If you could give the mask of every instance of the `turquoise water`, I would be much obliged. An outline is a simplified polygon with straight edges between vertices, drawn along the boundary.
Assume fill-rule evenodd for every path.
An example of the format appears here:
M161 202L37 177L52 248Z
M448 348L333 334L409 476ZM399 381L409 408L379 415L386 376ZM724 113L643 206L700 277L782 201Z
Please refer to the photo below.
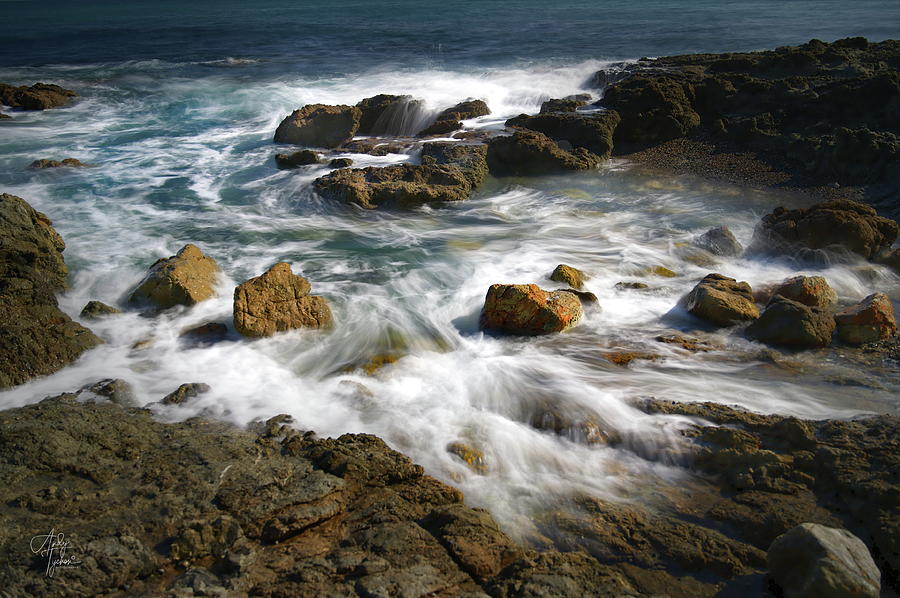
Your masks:
M70 107L38 113L11 112L13 119L0 122L0 190L19 195L49 215L66 240L72 287L60 304L73 317L90 298L113 304L124 298L154 261L193 241L218 261L224 272L216 297L193 308L148 319L133 312L89 325L108 342L59 373L0 394L0 407L20 405L106 377L122 377L134 385L141 403L151 404L184 382L207 382L213 390L187 406L152 407L163 420L202 414L242 424L279 413L292 413L300 426L327 435L363 431L379 434L439 477L462 487L471 503L489 507L510 527L541 502L580 491L613 498L634 497L649 480L676 480L687 474L666 456L676 442L680 420L642 415L631 404L641 396L736 403L752 409L819 417L898 411L896 373L870 374L838 361L824 364L814 353L788 356L780 367L756 345L726 331L709 334L723 350L692 355L652 340L661 333L703 327L671 309L702 275L714 270L760 286L798 272L792 263L732 258L698 266L684 249L708 227L727 224L746 245L758 218L777 205L802 205L806 199L654 174L619 160L588 173L532 179L491 179L470 201L401 212L372 212L325 201L310 188L325 166L279 172L273 161L272 131L286 114L305 103L353 103L378 93L410 93L435 111L472 96L486 100L493 114L466 123L467 129L498 128L508 116L537 111L542 101L582 91L588 76L613 61L677 52L743 50L847 36L897 37L900 9L897 2L692 2L572 2L550 8L537 2L475 3L275 3L58 3L1 2L0 82L55 82L78 91L82 98ZM337 325L332 333L298 331L251 343L233 336L212 347L189 346L177 336L184 328L210 321L230 323L233 286L284 259L332 303ZM569 263L593 275L586 288L598 295L601 307L570 333L543 339L500 339L481 336L475 322L487 288L497 281L557 286L546 278L558 263ZM619 447L590 446L531 427L530 419L548 401L564 413L589 414L624 439ZM803 272L824 274L846 304L880 289L900 300L900 278L880 266L841 264ZM444 449L459 439L483 449L490 473L476 476ZM32 159L66 157L96 165L90 169L29 171ZM610 350L645 350L661 357L620 368L602 358ZM357 364L390 350L401 358L368 376ZM393 153L384 157L351 155L358 165L381 165L415 158ZM652 292L622 293L613 286L621 280L646 280ZM646 271L657 265L676 271L675 278L655 278Z

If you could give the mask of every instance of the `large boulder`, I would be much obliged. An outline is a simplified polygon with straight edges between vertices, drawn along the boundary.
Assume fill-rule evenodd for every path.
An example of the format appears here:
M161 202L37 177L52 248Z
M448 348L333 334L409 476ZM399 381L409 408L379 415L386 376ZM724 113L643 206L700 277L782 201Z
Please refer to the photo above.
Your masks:
M755 228L752 246L752 251L773 254L803 255L803 250L829 250L837 252L848 252L869 259L877 256L883 249L891 246L898 237L898 224L892 220L878 215L872 206L849 200L835 200L817 204L809 208L790 210L780 207L762 218Z
M566 171L585 170L595 167L600 159L581 147L573 152L568 152L560 148L558 144L542 133L528 130L517 130L512 135L497 137L490 141L488 147L487 162L491 173L498 176L522 176L561 173Z
M274 142L316 147L335 148L352 139L359 128L362 110L356 106L311 104L293 112L280 123L274 135Z
M360 120L357 134L376 136L383 135L406 136L415 134L424 116L424 103L408 95L379 94L375 96L361 100L356 106L361 112Z
M191 306L213 296L219 272L219 268L214 259L206 255L195 245L187 244L174 256L158 260L150 268L146 276L132 293L128 302L134 305L149 305L157 309L167 309L178 305Z
M785 598L877 598L880 594L880 573L863 541L848 531L813 523L802 523L775 539L768 550L767 561L770 576L782 591Z
M380 206L411 207L434 201L461 201L469 198L471 194L483 181L487 171L485 146L469 145L449 142L445 144L434 143L424 144L422 151L422 164L400 164L384 167L370 167L358 169L341 169L314 180L314 187L325 196L366 208L375 208Z
M837 303L837 294L828 284L824 277L818 276L800 276L788 278L775 288L772 294L774 296L781 296L806 305L814 307L831 308Z
M613 133L620 120L618 113L614 111L605 111L588 114L567 112L542 113L537 115L522 114L505 122L508 127L518 127L543 133L560 144L575 148L582 148L602 158L609 158L613 149Z
M759 311L753 300L752 290L749 284L745 282L739 282L732 278L713 273L708 275L701 280L683 300L683 304L687 311L700 318L719 326L731 326L742 322L754 320L759 317Z
M746 332L749 337L769 344L797 348L816 348L830 345L835 327L835 321L830 311L819 307L812 307L776 294L772 299L761 316L747 328Z
M710 229L694 240L695 245L715 255L729 257L739 256L743 252L743 248L730 229L725 226Z
M0 321L0 389L18 385L36 376L51 374L76 360L85 351L103 342L88 329L73 321L57 307L56 293L65 290L68 271L62 255L66 245L46 216L35 210L20 197L0 193L0 310L4 314Z
M16 86L0 83L0 104L25 110L41 110L63 106L69 103L73 97L78 97L75 92L53 84L37 83L30 86Z
M303 277L293 274L289 263L281 262L271 267L266 273L245 282L237 287L234 294L234 324L236 332L249 337L262 337L271 336L277 332L300 328L326 328L332 325L332 314L327 301L324 297L308 295L311 289L309 282Z
M834 317L837 327L838 335L841 340L849 344L857 345L889 338L896 334L897 327L892 304L890 299L885 293L875 293L868 296L860 302L837 313Z
M566 330L576 325L583 315L582 303L574 293L563 291L546 291L533 284L526 285L510 284L493 284L488 290L480 318L480 326L482 330L509 334L530 336L549 334Z

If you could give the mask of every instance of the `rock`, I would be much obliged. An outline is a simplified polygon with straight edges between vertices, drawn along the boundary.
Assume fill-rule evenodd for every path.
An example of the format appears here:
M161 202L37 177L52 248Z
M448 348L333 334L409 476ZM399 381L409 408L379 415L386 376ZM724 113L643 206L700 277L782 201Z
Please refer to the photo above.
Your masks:
M612 363L623 367L627 366L636 360L649 360L651 361L660 359L659 355L652 353L637 351L614 351L610 352L602 353L603 358Z
M200 395L208 392L212 389L208 384L202 383L188 383L180 385L175 391L165 396L160 402L165 405L179 405L185 403L190 399L195 398Z
M588 94L577 96L571 96L567 98L557 99L551 99L543 102L540 108L540 113L543 114L557 112L575 112L578 108L587 104L590 100L591 96Z
M420 100L416 100L408 95L400 95L380 94L373 97L362 100L356 106L361 112L359 127L356 134L360 135L383 136L407 136L415 134L418 126L424 115L424 103Z
M267 272L240 285L234 291L234 324L236 332L249 337L260 337L271 336L277 332L300 328L326 328L332 326L332 314L327 301L324 297L308 295L311 289L309 282L304 278L292 273L290 263L280 262L271 267Z
M359 107L342 105L335 106L319 104L311 104L296 110L281 122L274 135L274 142L316 147L335 148L352 139L359 127L362 113Z
M159 260L152 265L145 277L130 296L129 302L136 305L150 305L158 309L167 309L177 305L191 306L213 296L219 268L214 259L206 255L195 245L187 244L174 256Z
M213 344L226 339L228 330L225 324L217 322L209 322L198 326L182 331L179 336L188 340L202 345L207 344Z
M564 289L556 289L550 292L563 292L572 294L576 296L585 308L590 307L598 307L599 299L594 293L586 291L581 291L570 288L566 288Z
M889 338L896 334L897 328L892 303L889 297L883 293L874 293L855 305L846 308L834 315L839 338L845 343L856 345L873 342Z
M0 112L0 120L9 119L13 118L4 113Z
M61 161L59 161L48 159L41 159L33 161L29 166L30 169L36 170L49 168L68 167L85 168L91 166L73 158L66 158Z
M593 414L581 408L575 408L564 412L559 404L547 402L538 407L529 419L529 423L534 429L552 432L557 435L565 437L574 442L591 445L606 445L618 439L615 433L606 426Z
M486 103L481 100L467 100L440 112L429 126L419 132L417 136L422 137L433 135L445 135L463 127L460 121L490 114L490 111Z
M122 313L121 310L96 300L92 300L87 303L80 312L80 317L83 319L89 319L93 320L97 319L101 319L106 316Z
M674 278L678 276L678 273L666 267L660 265L656 265L651 267L645 268L640 271L640 275L652 275L667 278Z
M891 249L886 248L879 251L874 260L878 263L886 265L898 273L900 273L900 248Z
M280 153L275 155L275 160L279 169L289 169L298 167L304 165L309 165L320 164L321 161L318 153L312 150L302 150L289 154Z
M127 381L120 379L105 379L95 383L86 385L79 390L76 394L81 395L86 392L109 399L111 402L124 407L132 407L137 406L137 403L133 388Z
M613 133L619 121L619 115L614 111L607 111L588 114L566 112L544 113L532 116L523 114L506 121L507 127L519 127L542 133L560 144L567 144L571 147L582 148L601 158L609 158L613 149Z
M550 280L567 284L575 290L582 290L584 282L588 278L583 271L564 264L559 264L550 275Z
M795 276L784 281L773 290L772 296L781 296L808 306L819 307L827 309L833 307L837 302L837 295L822 276Z
M329 167L334 168L346 168L352 166L353 162L352 158L333 158L328 164Z
M487 588L491 596L499 598L577 598L589 596L625 598L635 596L648 595L637 591L624 574L617 569L600 563L594 558L582 552L544 552L516 562L507 568L506 575L493 581Z
M583 149L577 149L571 153L563 150L546 135L534 131L518 130L511 135L493 138L488 145L487 163L491 173L497 176L520 176L550 174L576 170L586 170L595 167L599 161L598 157Z
M741 322L754 320L759 317L759 311L753 300L751 287L745 282L738 282L734 279L717 274L709 274L695 286L693 290L683 299L684 306L692 314L719 326L731 326Z
M898 237L898 226L896 222L878 215L871 206L848 200L835 200L817 204L809 208L793 210L778 208L762 218L755 229L751 249L755 252L804 256L801 250L828 250L855 254L867 259L875 257L883 248L890 247Z
M375 156L385 156L389 154L404 154L413 147L410 142L393 140L387 141L380 138L366 138L364 139L355 139L342 145L341 149L348 152L369 154Z
M767 556L769 574L784 593L785 598L878 598L881 589L880 580L881 575L864 543L847 530L828 527L814 523L803 523L777 538L770 547Z
M724 226L710 229L695 240L693 244L715 255L721 256L734 257L739 256L743 251L743 247L737 240L728 227Z
M696 338L686 337L679 334L669 334L656 336L655 341L667 344L674 344L679 346L686 350L693 352L708 352L722 349L724 347Z
M467 443L461 442L453 442L447 445L446 450L463 461L470 470L480 475L484 475L488 473L488 466L483 451Z
M0 389L18 385L34 377L53 373L78 359L85 351L102 343L90 330L73 321L57 307L56 293L65 290L68 271L62 255L65 245L47 217L34 209L20 197L0 193L0 308L5 316L0 321Z
M337 170L315 180L314 185L319 192L328 197L367 208L376 208L381 206L410 207L433 201L461 201L467 199L483 180L486 174L486 147L479 145L466 145L448 142L444 145L437 143L424 144L422 151L423 165L401 164L381 168L373 167Z
M6 84L0 83L0 103L15 108L20 108L24 110L41 110L63 106L69 103L73 97L78 97L75 92L53 84L37 83L30 86L23 86L17 87Z
M424 137L440 135L445 136L457 130L462 128L462 123L457 120L438 120L419 132L416 136Z
M480 329L488 331L527 336L549 334L566 330L577 324L583 314L582 303L575 294L564 291L544 291L534 284L522 285L494 284L488 290L480 319Z
M638 281L620 281L615 284L615 288L618 290L644 290L649 288L648 284Z
M750 338L774 345L802 348L812 348L830 346L835 326L834 318L828 310L818 307L813 307L776 295L771 299L762 315L746 329L746 334Z

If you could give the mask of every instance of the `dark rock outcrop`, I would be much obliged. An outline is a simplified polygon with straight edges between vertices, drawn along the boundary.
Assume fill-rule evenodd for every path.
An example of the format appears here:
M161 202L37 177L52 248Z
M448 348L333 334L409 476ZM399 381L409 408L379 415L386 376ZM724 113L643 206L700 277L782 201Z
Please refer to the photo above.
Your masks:
M493 284L488 290L480 318L481 329L498 333L529 336L550 334L566 330L577 324L583 315L582 303L575 294L567 291L546 291L533 284L527 285Z
M837 326L838 335L843 342L854 345L874 342L894 336L898 332L891 299L883 293L876 293L868 296L857 304L848 307L835 314L834 318Z
M601 158L609 158L613 149L613 133L619 123L619 115L614 110L587 114L566 112L543 113L536 115L520 115L505 122L508 127L518 127L542 133L562 145L568 144L570 148L582 148Z
M317 190L324 195L347 203L351 203L367 208L374 208L385 205L397 207L412 207L435 201L461 201L467 199L483 181L487 171L485 146L470 145L448 142L424 144L422 151L422 164L401 164L379 168L345 169L337 170L317 179L314 183Z
M65 289L68 270L62 256L65 244L46 216L36 211L20 197L0 193L0 311L3 315L0 319L0 389L20 384L36 376L51 374L76 360L83 352L103 342L88 329L73 321L58 308L56 294Z
M159 310L171 308L177 305L190 306L213 296L218 275L219 268L214 259L206 255L195 245L187 244L174 256L157 260L150 268L147 274L130 296L128 301L134 305L147 305Z
M557 112L574 112L580 107L584 106L589 102L591 98L590 94L579 94L574 96L569 96L565 98L556 98L548 100L542 103L539 111L541 114Z
M743 251L743 247L728 227L723 226L710 229L694 240L695 245L715 255L731 257L739 256Z
M234 291L234 327L237 332L247 337L262 337L271 336L277 332L301 328L329 328L332 324L332 315L328 302L324 297L308 295L312 287L306 279L292 273L290 263L280 262L271 267L268 271L239 285Z
M24 110L41 110L63 106L69 103L77 94L73 91L54 84L36 83L30 86L16 86L0 83L0 103L15 108L20 108Z
M869 259L876 257L882 250L891 246L898 237L898 224L892 220L878 215L872 206L849 200L836 200L817 204L809 208L790 210L779 208L763 217L755 228L751 251L760 253L793 255L802 259L806 257L814 259L823 251L838 256L842 253L854 254Z
M444 110L438 114L430 125L417 134L421 137L447 134L461 128L462 124L460 121L490 114L490 110L484 101L475 99L470 99Z
M177 389L165 396L160 402L165 405L179 405L210 391L211 387L207 384L203 383L186 383L180 385Z
M37 170L49 168L69 167L80 168L85 168L91 165L80 162L82 161L72 158L66 158L60 161L49 159L41 159L33 161L29 166L30 169Z
M87 303L80 312L80 317L86 319L99 319L107 316L122 313L119 309L96 300L92 300Z
M347 168L353 165L353 160L350 158L335 158L329 161L328 166L332 168Z
M275 155L275 161L279 169L290 169L305 165L311 165L320 164L321 160L319 154L312 150L302 150L289 154L280 153Z
M424 107L423 102L408 95L379 94L361 101L355 105L361 112L359 126L356 134L361 135L381 136L385 135L404 136L416 134L415 128L420 120Z
M746 332L749 337L773 345L801 348L812 348L830 346L835 328L835 321L831 312L825 308L806 305L777 294L771 300L760 317L747 328Z
M274 135L274 142L316 147L335 148L352 139L359 127L362 111L357 106L311 104L296 110L281 122Z
M568 152L560 148L558 144L542 133L528 130L517 130L512 135L493 138L488 144L487 161L491 173L497 176L523 176L560 173L568 171L585 170L595 167L600 159L581 147L572 152Z
M747 282L739 282L734 279L718 274L709 274L700 281L682 301L686 310L696 316L719 326L731 326L741 322L756 320L760 312L753 301L752 290Z

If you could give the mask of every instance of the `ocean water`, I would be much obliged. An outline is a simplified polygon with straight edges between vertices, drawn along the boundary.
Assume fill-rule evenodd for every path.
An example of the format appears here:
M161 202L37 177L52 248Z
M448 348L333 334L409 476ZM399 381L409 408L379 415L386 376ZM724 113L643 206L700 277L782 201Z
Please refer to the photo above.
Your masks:
M470 504L488 507L509 529L518 529L535 510L580 491L619 500L644 499L648 487L682 483L688 474L679 464L676 439L685 419L644 415L632 405L642 397L738 404L754 410L818 418L899 411L897 372L869 373L839 359L824 361L814 352L772 358L762 346L725 331L713 332L673 307L698 279L713 270L760 286L800 272L825 276L846 304L878 290L900 300L900 277L877 265L855 263L800 270L791 262L733 258L697 266L688 249L692 239L712 226L728 225L745 245L759 217L778 205L804 206L810 199L654 173L618 159L594 171L555 177L492 179L470 201L405 211L368 211L328 201L314 194L310 184L326 166L280 171L274 165L273 131L284 115L306 103L352 103L379 93L411 93L435 111L472 96L487 101L493 114L464 123L468 129L497 128L511 115L537 111L543 100L580 92L591 74L613 62L674 53L749 50L857 35L876 40L900 36L898 2L584 2L546 3L288 2L44 2L0 1L0 81L18 84L47 81L77 90L82 98L69 108L35 113L16 112L0 125L0 191L19 195L49 215L66 241L72 288L59 301L74 318L89 299L120 303L152 263L192 241L217 260L223 272L216 297L189 310L174 310L152 319L133 312L87 324L108 342L61 372L0 394L0 408L22 405L110 376L132 382L141 404L151 404L184 382L207 382L211 392L184 406L151 406L161 419L173 421L200 414L244 424L285 412L321 435L374 432L424 466L430 473L463 489ZM296 331L252 342L231 334L224 342L204 347L186 343L179 332L207 321L230 323L233 288L279 261L289 261L333 307L337 326L332 332ZM490 283L532 283L557 288L547 277L559 262L584 269L600 304L571 332L547 338L514 339L485 336L477 328L478 313ZM590 446L579 438L538 430L530 423L548 406L574 419L589 417L621 440L616 446ZM722 349L696 355L655 341L658 334L698 331ZM460 440L484 451L487 474L475 474L445 449ZM69 157L96 165L88 169L27 170L33 159ZM609 350L644 350L660 357L620 368L602 357ZM416 159L403 153L380 157L351 156L359 167ZM386 352L399 358L370 374L359 366ZM641 280L652 286L648 292L617 291L615 282ZM672 279L649 274L656 265L674 270Z

